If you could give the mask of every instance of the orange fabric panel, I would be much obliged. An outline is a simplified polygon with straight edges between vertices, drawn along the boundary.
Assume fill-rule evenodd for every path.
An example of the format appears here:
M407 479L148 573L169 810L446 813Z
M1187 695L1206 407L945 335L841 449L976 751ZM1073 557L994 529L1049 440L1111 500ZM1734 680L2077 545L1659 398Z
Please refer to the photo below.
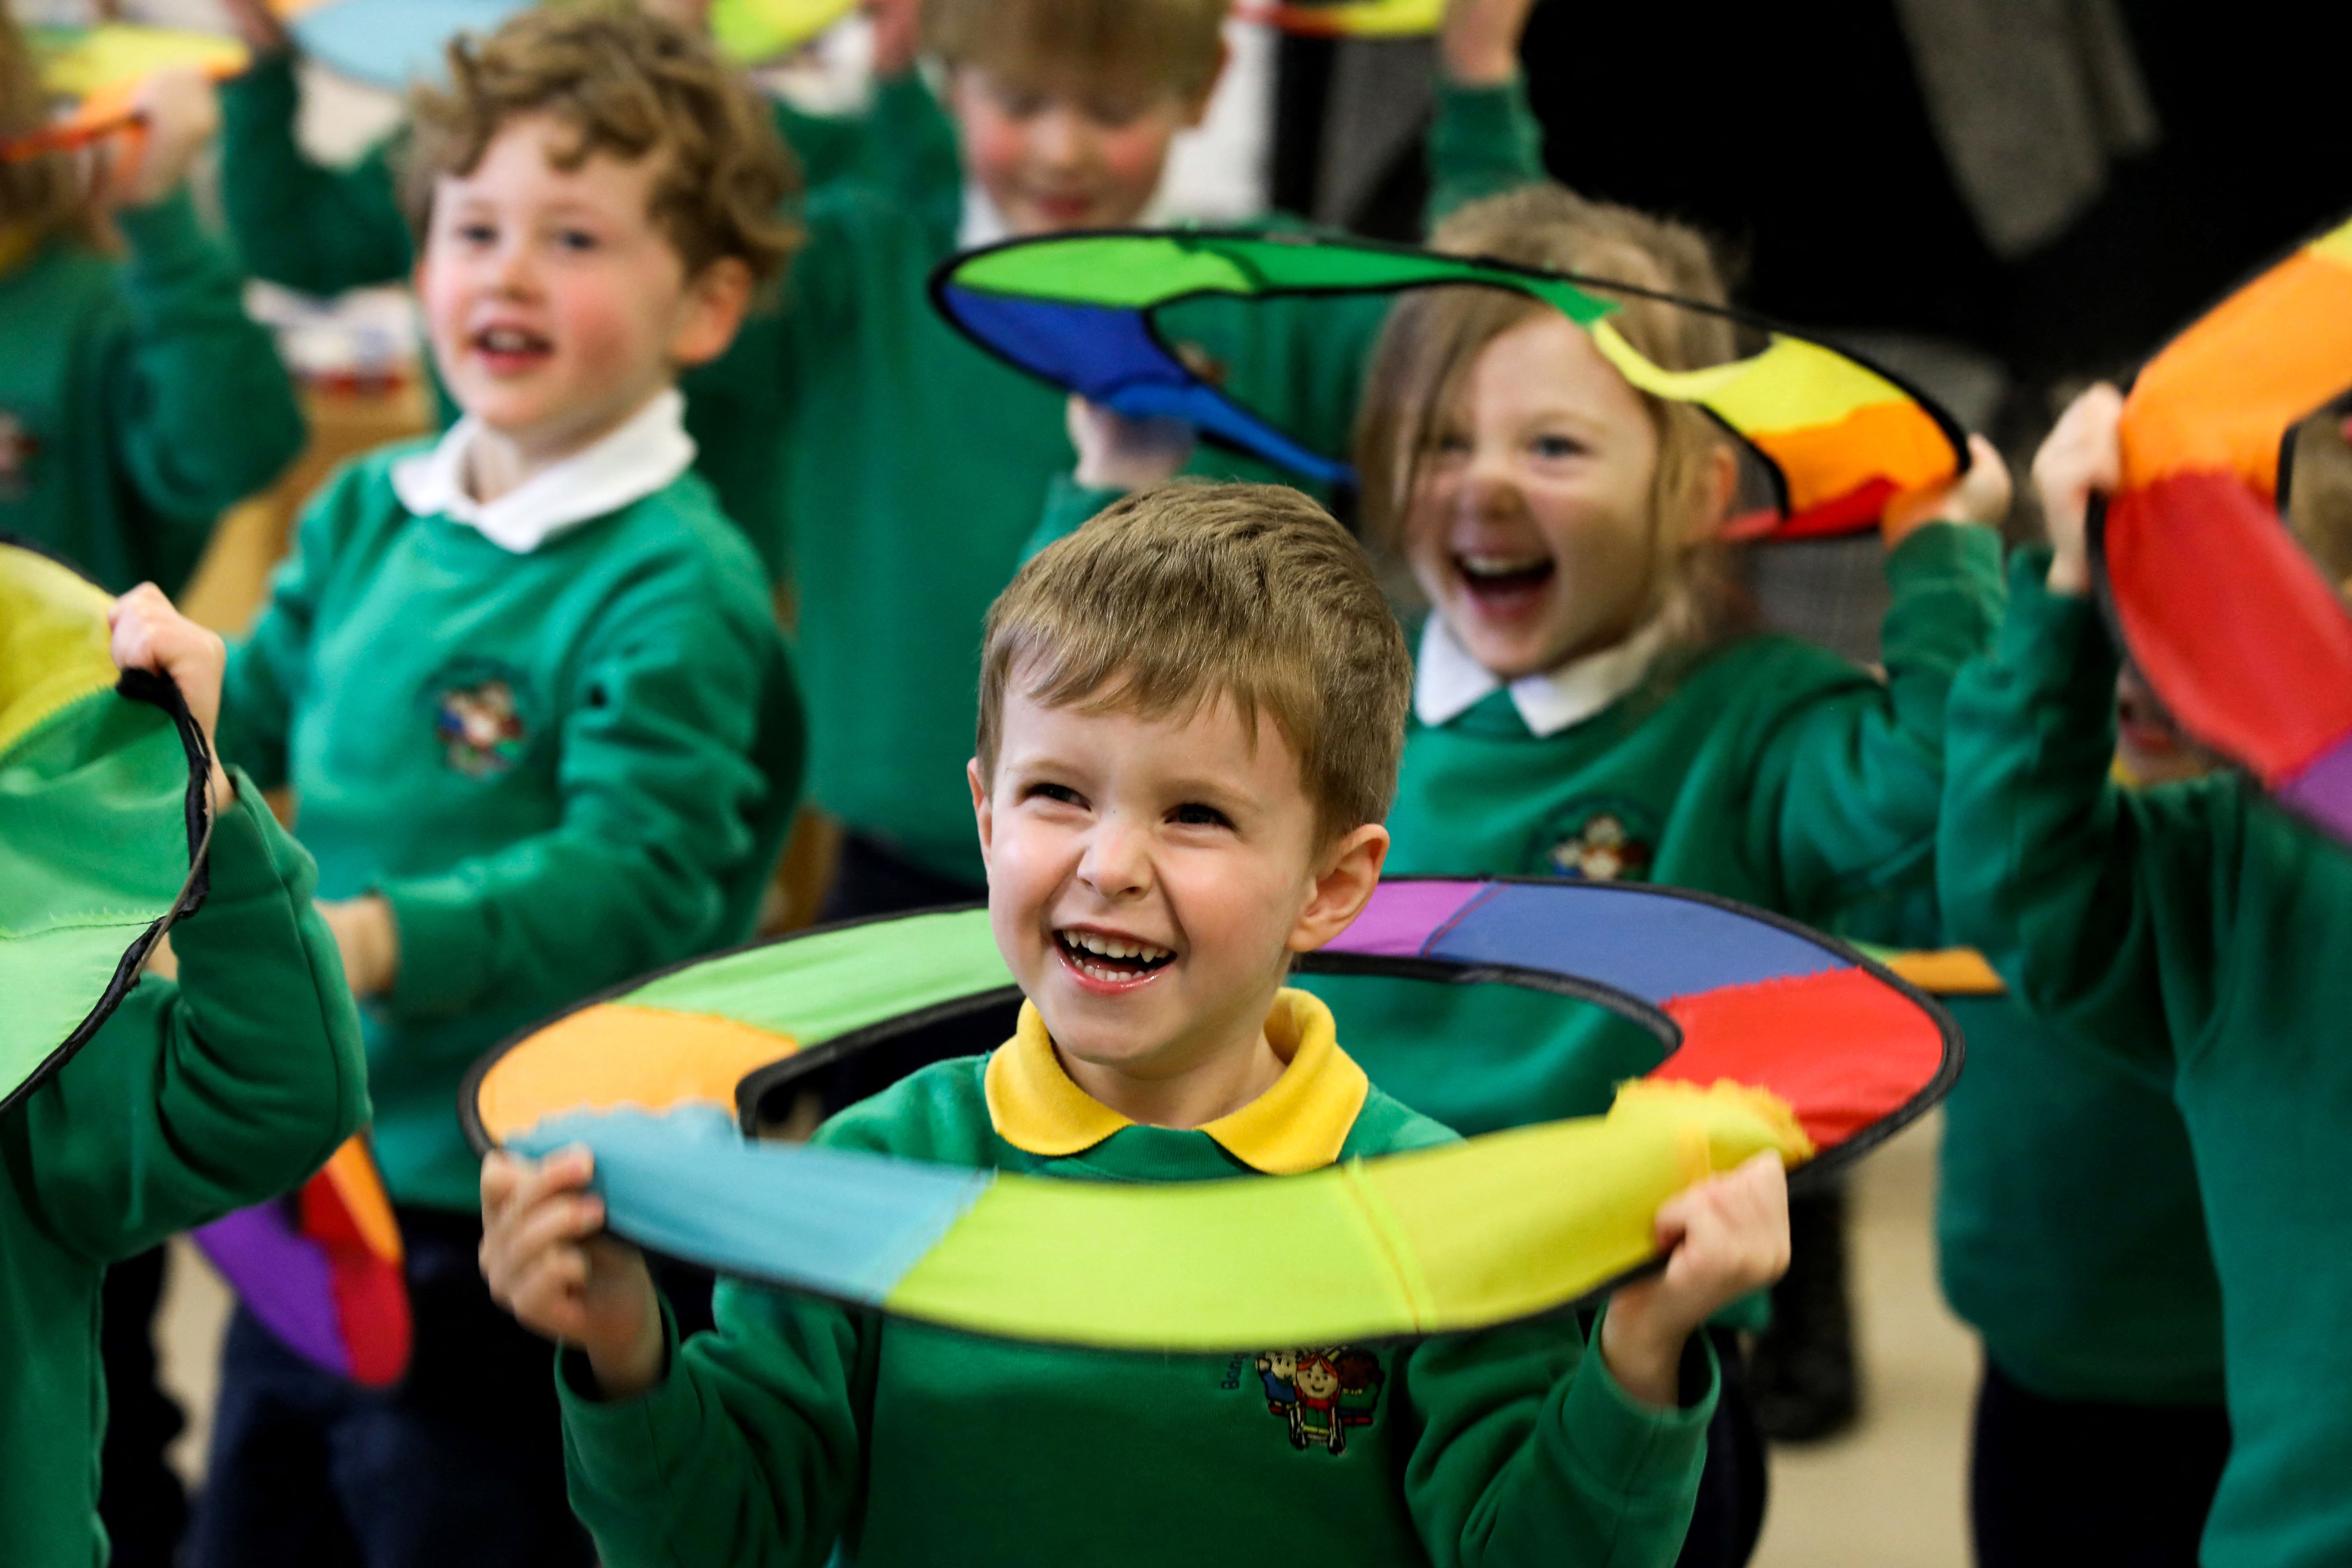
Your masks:
M1673 999L1663 1009L1685 1030L1685 1044L1649 1077L1708 1086L1722 1079L1767 1090L1796 1108L1807 1135L1824 1151L1907 1103L1937 1073L1945 1047L1936 1022L1911 1000L1858 967L1790 979L1772 980ZM1839 1048L1838 1042L1866 1042L1872 1048Z
M499 1058L485 1076L476 1103L490 1137L503 1143L550 1115L631 1105L659 1112L689 1101L711 1103L732 1112L736 1087L745 1076L799 1049L793 1038L724 1017L607 1002L585 1008L541 1029Z
M1948 482L1953 471L1951 447L1934 420L1914 404L1890 402L1862 407L1831 424L1749 437L1780 468L1788 485L1790 511L1803 512L1878 479L1889 482L1899 491Z
M2352 384L2352 269L2306 247L2242 289L2184 332L2147 366L2135 384L2123 417L2124 489L2139 489L2166 475L2198 470L2236 474L2267 498L2275 495L2279 447L2287 429Z

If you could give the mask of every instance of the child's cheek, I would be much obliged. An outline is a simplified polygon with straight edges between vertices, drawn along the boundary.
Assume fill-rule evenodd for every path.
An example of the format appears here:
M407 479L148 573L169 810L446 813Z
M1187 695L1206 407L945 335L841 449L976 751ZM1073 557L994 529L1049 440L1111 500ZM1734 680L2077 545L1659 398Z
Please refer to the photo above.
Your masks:
M1106 135L1101 142L1104 167L1112 184L1123 195L1138 212L1151 200L1160 183L1175 131L1174 121L1158 114L1148 114L1134 124Z

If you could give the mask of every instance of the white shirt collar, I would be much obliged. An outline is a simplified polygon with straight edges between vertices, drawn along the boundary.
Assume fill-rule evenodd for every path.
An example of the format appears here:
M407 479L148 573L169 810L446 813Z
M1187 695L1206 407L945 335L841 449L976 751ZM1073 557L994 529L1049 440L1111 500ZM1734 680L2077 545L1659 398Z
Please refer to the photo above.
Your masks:
M470 414L453 426L432 449L400 460L391 469L391 482L401 503L415 516L442 516L475 528L492 542L513 554L530 553L561 532L614 511L667 486L691 467L698 447L683 427L684 397L674 387L661 392L628 420L587 447L547 468L517 488L488 504L474 500L466 485L467 454L483 426Z
M1513 679L1507 686L1513 703L1530 731L1538 738L1553 735L1606 709L1640 684L1665 644L1667 628L1662 620L1654 622L1623 642L1549 670ZM1416 662L1414 708L1420 721L1433 727L1447 723L1506 684L1465 650L1441 616L1433 613L1426 621Z

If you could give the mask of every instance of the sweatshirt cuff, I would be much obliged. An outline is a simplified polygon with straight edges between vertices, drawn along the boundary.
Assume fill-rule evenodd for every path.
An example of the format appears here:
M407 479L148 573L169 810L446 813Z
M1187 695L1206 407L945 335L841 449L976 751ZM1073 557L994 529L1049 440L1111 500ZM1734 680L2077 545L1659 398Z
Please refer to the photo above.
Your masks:
M576 1477L597 1494L626 1496L659 1487L662 1453L675 1447L664 1435L692 1427L697 1401L690 1381L678 1373L680 1338L667 1300L661 1300L665 1341L665 1373L659 1384L626 1399L608 1400L597 1394L590 1362L582 1350L559 1346L555 1360L556 1383L566 1447Z
M2103 711L2113 700L2114 682L2121 662L2094 595L2069 595L2054 594L2045 585L2052 552L2045 545L2019 550L2010 564L2010 605L2000 636L1999 661L2042 692L2066 691L2079 684Z
M1504 84L1471 86L1439 79L1435 93L1435 114L1429 135L1429 160L1434 168L1507 166L1536 172L1541 171L1542 128L1529 106L1523 72Z
M307 856L284 831L270 812L258 787L244 771L231 766L226 770L237 795L234 804L215 813L207 851L208 889L204 907L187 919L186 925L202 921L205 910L257 900L291 897L307 903L313 879Z
M222 83L218 90L225 142L233 142L245 134L272 133L290 141L299 110L299 96L293 53L289 51L255 56L246 69Z
M1885 570L1890 584L1899 587L1904 578L1923 575L1979 574L1991 583L2000 578L2002 542L1998 530L1980 524L1935 521L1918 525L1886 554Z
M1570 1448L1582 1468L1619 1495L1634 1496L1696 1489L1704 1464L1706 1430L1719 1396L1719 1371L1711 1342L1705 1331L1694 1332L1686 1342L1679 1373L1681 1406L1664 1411L1634 1399L1615 1381L1600 1352L1600 1325L1597 1321L1588 1342L1588 1351L1567 1393L1561 1417Z
M398 946L398 968L387 1002L396 1013L433 1015L464 1010L477 1002L488 983L489 913L481 889L474 879L458 874L381 882L371 890L384 899L392 910Z
M1129 492L1114 487L1093 487L1082 485L1067 472L1055 474L1049 482L1042 519L1022 552L1024 563L1058 541L1072 534L1101 510L1123 498Z

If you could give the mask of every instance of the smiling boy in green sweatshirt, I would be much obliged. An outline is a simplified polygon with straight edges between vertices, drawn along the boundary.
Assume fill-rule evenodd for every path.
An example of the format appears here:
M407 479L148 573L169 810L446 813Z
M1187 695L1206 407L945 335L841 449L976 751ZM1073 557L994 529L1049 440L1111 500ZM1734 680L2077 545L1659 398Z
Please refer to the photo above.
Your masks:
M1572 1314L1411 1345L1270 1347L1254 1357L1125 1355L994 1342L733 1285L720 1288L717 1331L677 1343L638 1253L604 1235L584 1151L530 1163L496 1155L484 1165L485 1268L499 1300L567 1349L560 1363L573 1500L608 1563L925 1563L1670 1564L1690 1518L1717 1373L1700 1326L1717 1306L1776 1277L1787 1260L1785 1182L1775 1154L1684 1192L1658 1213L1664 1272L1614 1293L1590 1342ZM990 612L971 787L996 942L1028 999L1015 1036L990 1056L938 1063L824 1126L820 1143L1073 1181L1177 1182L1291 1173L1433 1145L1452 1135L1378 1090L1339 1047L1329 1010L1285 983L1292 958L1346 930L1378 882L1411 675L1403 643L1360 548L1311 500L1274 486L1175 486L1125 501L1029 564Z

